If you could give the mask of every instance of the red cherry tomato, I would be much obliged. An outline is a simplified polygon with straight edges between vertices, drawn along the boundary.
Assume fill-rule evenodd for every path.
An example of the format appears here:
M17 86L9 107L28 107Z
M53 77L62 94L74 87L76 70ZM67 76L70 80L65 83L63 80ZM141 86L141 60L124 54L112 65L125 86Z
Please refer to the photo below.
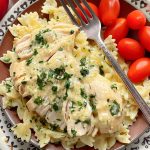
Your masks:
M1 20L7 11L8 7L9 0L0 0L0 20Z
M88 2L89 5L97 16L98 16L98 9L95 4ZM86 23L87 20L86 19L79 8L77 7L76 9L81 17L83 18ZM91 15L87 8L84 6L85 5L81 3L81 4L85 11L88 15L90 18L91 16Z
M105 31L104 32L104 38L106 38L110 35L112 35L113 38L116 39L116 43L117 43L122 39L126 37L128 33L128 29L127 22L125 18L118 18L115 23L116 24L114 24L111 26L107 27Z
M146 77L150 76L150 58L141 58L137 60L132 64L131 65L128 72L128 76L129 78L132 82L136 83L144 81Z
M144 47L146 49L150 52L150 26L145 26L139 30L138 35L139 39L141 43Z
M119 0L102 0L100 1L99 10L99 17L103 24L107 26L109 26L113 24L113 22L114 24L116 20L119 15L120 11L120 5Z
M144 14L139 10L134 10L136 11L132 11L132 12L128 14L127 18L127 22L129 27L130 28L134 30L137 30L142 28L146 23L146 18Z
M139 58L144 57L145 52L143 46L137 41L133 39L129 38L125 38L121 40L120 40L118 44L118 51L121 56L126 60L135 60Z

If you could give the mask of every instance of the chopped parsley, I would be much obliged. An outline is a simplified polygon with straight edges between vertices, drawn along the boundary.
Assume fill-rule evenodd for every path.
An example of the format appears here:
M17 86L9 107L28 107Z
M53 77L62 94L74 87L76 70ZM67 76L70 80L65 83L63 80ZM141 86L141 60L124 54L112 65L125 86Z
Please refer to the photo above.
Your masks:
M53 78L54 76L54 71L52 70L51 69L48 73L48 78Z
M64 79L65 68L62 66L60 66L60 67L50 71L49 73L49 77L50 76L54 78L59 80Z
M120 105L114 100L112 104L110 106L110 112L112 116L113 116L118 114L120 110Z
M7 93L11 92L12 85L11 85L7 83L4 85L6 85Z
M91 106L93 111L96 111L96 106L93 100L90 100L90 106Z
M81 123L82 122L82 123L90 125L91 124L91 120L89 119L87 119L83 121L79 120L80 119L76 120L75 124Z
M86 57L83 57L80 61L80 66L82 66L81 70L80 71L81 75L84 77L89 74L89 71L87 67L86 66Z
M77 101L78 106L82 106L82 102L81 101Z
M77 101L77 105L79 106L79 110L80 110L86 107L87 106L87 102L84 101L83 104L81 101Z
M38 105L41 105L43 102L43 100L40 96L38 97L35 99L34 98L34 103Z
M70 81L68 80L66 80L65 84L65 88L68 90L70 87Z
M37 76L37 82L36 82L40 90L44 89L43 88L46 84L45 79L47 76L48 75L44 72L41 73L41 74Z
M72 132L73 137L76 137L77 131L73 129L71 129L71 134Z
M68 74L66 71L64 74L64 79L66 79L67 80L71 78L72 74Z
M116 89L117 91L117 85L116 84L112 84L111 87L111 89Z
M87 97L87 95L84 89L82 88L81 87L80 92L81 98L82 96L85 100Z
M91 124L91 120L89 119L85 119L87 120L83 121L83 123L90 125Z
M23 85L27 84L27 81L23 81L21 82Z
M52 86L52 89L53 93L56 93L58 88L56 87L58 86Z
M76 120L75 124L77 124L81 122L79 119L77 120Z
M96 97L96 95L92 94L89 95L90 99L92 99Z
M43 33L50 32L52 30L48 29L46 29L41 32Z
M60 127L56 124L50 124L50 129L53 131L55 131Z
M96 105L94 100L93 100L96 96L92 94L88 97L90 97L89 102L90 106L91 106L93 111L97 110L96 109Z
M74 30L72 30L71 29L70 34L74 34Z
M45 61L39 61L39 63L43 63Z
M65 127L63 131L65 133L67 133L67 127Z
M59 51L63 51L63 48L61 47L57 50Z
M86 64L86 57L83 57L80 61L80 66L85 66Z
M15 77L16 73L17 72L13 72L13 77Z
M62 65L60 68L56 68L54 71L56 80L57 79L64 79L65 69Z
M34 49L34 51L33 55L37 55L38 54L37 49Z
M49 79L50 78L54 78L58 80L63 80L68 79L73 75L71 75L66 72L65 73L65 69L64 66L60 66L60 67L53 70L50 70L48 74Z
M55 103L52 105L52 107L54 111L58 111L59 109L58 105Z
M80 71L81 75L84 77L89 74L89 70L86 68L82 68Z
M47 44L47 42L43 37L41 34L42 33L40 33L36 35L35 40L38 44L45 45Z
M68 96L68 93L66 93L64 97L63 95L63 100L66 100Z
M42 35L42 34L47 32L51 30L47 29L43 31L40 31L35 37L35 41L37 44L41 44L43 47L43 45L47 45L47 42Z
M71 111L72 114L75 110L74 111L75 107L75 102L73 101L71 101L71 104L69 108Z
M99 65L99 74L103 76L104 76L104 72L102 64L100 67Z
M33 58L32 57L26 60L26 65L29 66L32 62Z

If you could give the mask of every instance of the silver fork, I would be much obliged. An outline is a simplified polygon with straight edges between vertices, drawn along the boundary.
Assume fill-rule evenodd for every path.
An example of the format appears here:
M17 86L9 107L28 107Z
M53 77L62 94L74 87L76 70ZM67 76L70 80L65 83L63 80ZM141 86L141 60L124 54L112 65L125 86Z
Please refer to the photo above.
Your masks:
M118 74L128 89L136 101L145 118L149 124L150 126L150 109L149 107L138 92L132 83L125 74L118 63L114 58L110 51L108 50L103 41L101 37L101 23L98 18L85 0L81 0L81 1L86 7L91 14L91 17L88 16L88 15L83 8L79 0L60 0L61 3L73 23L86 33L88 39L94 40L103 51L105 55L112 65L115 70ZM85 18L86 18L87 22L85 22L81 16L80 16L75 8L75 5L80 9ZM73 11L76 15L79 21L80 21L79 23L70 10L68 6L70 6Z

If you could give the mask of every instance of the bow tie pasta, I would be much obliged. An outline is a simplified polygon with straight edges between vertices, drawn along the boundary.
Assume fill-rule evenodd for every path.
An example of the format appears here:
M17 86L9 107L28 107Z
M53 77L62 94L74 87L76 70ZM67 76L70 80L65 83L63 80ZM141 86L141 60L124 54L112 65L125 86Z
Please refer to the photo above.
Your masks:
M3 97L3 104L4 108L10 108L15 107L18 115L22 123L16 124L12 129L17 136L23 140L29 141L31 137L31 129L34 131L41 148L48 144L49 142L54 143L60 142L66 150L75 146L78 148L87 145L96 149L105 150L110 148L118 141L124 143L129 143L130 141L129 131L128 127L135 121L138 111L138 107L130 94L110 64L105 57L102 51L94 42L88 41L85 33L71 23L65 11L61 6L57 7L55 0L46 0L42 9L42 12L48 14L50 19L48 21L45 19L41 19L36 12L27 13L18 18L20 24L11 26L9 30L15 38L14 39L12 51L9 51L1 57L1 61L10 64L10 77L4 80L0 85L0 93ZM114 39L110 35L105 41L106 45L120 64L125 73L128 69L128 65L119 57ZM142 83L135 86L146 101L148 102L150 89L149 83L150 81L147 80Z

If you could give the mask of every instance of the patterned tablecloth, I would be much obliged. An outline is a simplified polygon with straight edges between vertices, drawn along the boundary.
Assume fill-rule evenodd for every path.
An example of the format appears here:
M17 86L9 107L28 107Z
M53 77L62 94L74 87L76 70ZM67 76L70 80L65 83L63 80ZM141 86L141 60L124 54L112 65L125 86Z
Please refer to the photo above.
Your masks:
M22 142L19 138L18 140L17 137L13 135L10 128L11 128L11 124L10 123L5 116L5 114L3 112L1 106L0 108L0 150L34 150L38 149L36 148L31 144L26 143ZM133 143L127 146L122 150L150 150L150 129L148 129L142 136ZM145 0L131 0L130 2L135 4L136 5L140 4L138 5L144 6L145 2ZM15 4L18 0L10 0L9 5L9 9ZM150 17L150 15L148 16ZM148 19L150 20L150 18Z

